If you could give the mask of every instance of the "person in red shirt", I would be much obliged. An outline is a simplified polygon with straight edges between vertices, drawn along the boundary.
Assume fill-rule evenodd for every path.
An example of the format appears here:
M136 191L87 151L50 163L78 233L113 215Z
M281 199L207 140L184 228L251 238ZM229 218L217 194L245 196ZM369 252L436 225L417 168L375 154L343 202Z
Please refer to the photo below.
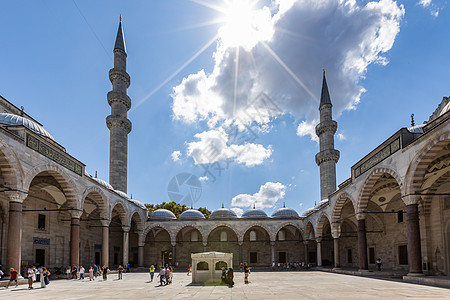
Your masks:
M8 288L10 284L14 281L15 281L16 288L18 285L18 270L17 272L14 268L10 268L10 279L8 284L7 287Z

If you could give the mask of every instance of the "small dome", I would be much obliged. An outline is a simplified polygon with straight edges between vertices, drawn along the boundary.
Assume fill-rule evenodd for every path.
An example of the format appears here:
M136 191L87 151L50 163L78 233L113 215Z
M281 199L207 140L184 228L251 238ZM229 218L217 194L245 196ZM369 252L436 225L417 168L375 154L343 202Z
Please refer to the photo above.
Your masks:
M328 199L325 199L320 201L314 206L315 211L316 210L318 210L327 204L328 204Z
M179 219L205 219L205 216L200 211L193 209L189 209L185 211L180 214Z
M294 209L283 207L274 212L271 217L274 218L297 218L299 217L297 212Z
M151 213L150 218L151 219L160 219L165 220L163 219L175 220L176 218L176 216L170 211L166 209L158 209Z
M115 192L124 198L129 200L130 199L132 198L125 193L125 192L117 190L114 190L114 192Z
M237 218L237 216L235 212L229 209L222 207L212 212L209 218L211 219L216 218Z
M312 207L308 209L303 212L302 216L305 217L314 211L315 211L317 210L313 207Z
M141 208L146 209L145 205L141 202L138 200L129 198L131 199L128 200Z
M101 185L107 188L107 189L114 190L113 188L107 181L97 178L93 177L95 178L91 178L95 181Z
M31 120L20 116L8 113L0 113L0 123L2 124L16 126L20 125L26 127L32 131L40 135L48 138L54 141L55 141L48 131L47 131L40 125L34 121Z
M266 218L267 216L267 215L264 211L260 209L252 208L253 209L249 209L243 213L242 218Z

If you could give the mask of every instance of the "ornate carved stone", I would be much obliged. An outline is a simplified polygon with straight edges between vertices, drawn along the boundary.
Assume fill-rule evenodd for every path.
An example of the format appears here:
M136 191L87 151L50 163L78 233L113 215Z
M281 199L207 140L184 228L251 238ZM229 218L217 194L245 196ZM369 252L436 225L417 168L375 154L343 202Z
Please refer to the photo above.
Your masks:
M121 118L120 116L111 116L111 115L106 118L106 122L108 129L111 129L113 127L118 127L122 128L126 131L127 135L132 129L132 125L131 121L125 118Z
M131 100L129 96L124 93L115 91L109 91L107 95L108 104L111 106L115 103L117 102L125 106L128 111L131 107Z
M325 132L330 132L334 135L336 133L337 129L337 122L333 120L327 120L318 124L315 129L316 131L317 136L319 137Z
M332 161L336 163L338 162L340 156L340 152L338 150L334 149L327 149L316 154L315 158L317 166L327 161Z
M113 84L117 81L121 81L125 83L126 83L127 86L126 87L128 88L130 84L130 77L128 73L124 71L119 70L115 68L111 68L109 72L109 78L112 84L113 82Z

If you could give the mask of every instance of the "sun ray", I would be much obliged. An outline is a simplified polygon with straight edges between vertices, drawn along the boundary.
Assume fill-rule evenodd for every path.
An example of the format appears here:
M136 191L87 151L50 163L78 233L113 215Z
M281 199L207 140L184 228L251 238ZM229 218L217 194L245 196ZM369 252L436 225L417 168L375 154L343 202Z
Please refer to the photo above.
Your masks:
M208 21L200 23L182 27L173 29L165 32L166 34L168 33L172 33L177 32L190 30L205 27L215 25L223 23L223 19L216 19L214 20Z
M309 89L295 74L281 59L270 47L268 44L263 41L261 41L262 44L266 49L274 58L288 73L313 99L315 101L319 104L319 100Z
M235 115L236 106L237 94L238 79L239 61L239 48L241 47L236 47L235 70L234 86L234 90L233 114L233 119Z
M130 109L129 114L145 102L160 89L176 76L179 73L194 60L215 42L218 38L218 34L217 33L214 37L207 42L190 58L174 72L162 82L154 89L148 94L134 105L135 106Z
M206 7L214 10L218 12L224 13L225 11L226 10L222 7L208 3L204 1L198 0L190 0L190 1L200 5L204 7Z
M282 28L278 26L274 26L274 29L279 32L292 36L296 38L299 38L304 39L309 41L313 41L314 39L310 37L296 33L286 29Z

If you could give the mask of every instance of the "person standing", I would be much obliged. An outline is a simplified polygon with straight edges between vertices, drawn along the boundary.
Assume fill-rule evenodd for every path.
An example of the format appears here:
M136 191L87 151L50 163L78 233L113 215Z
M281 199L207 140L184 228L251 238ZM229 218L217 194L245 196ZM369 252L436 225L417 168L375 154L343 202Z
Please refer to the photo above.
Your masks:
M69 265L66 270L66 273L67 279L71 279L71 268Z
M75 264L72 268L72 279L77 279L77 277L78 269L76 265Z
M118 270L118 280L121 280L122 278L122 274L124 270L123 266L121 265L119 265Z
M230 288L233 287L234 283L234 273L232 268L230 267L228 270L227 275L227 279L228 285Z
M108 268L105 264L102 269L103 276L103 280L105 281L107 280L107 276Z
M165 283L167 286L170 282L170 270L168 266L165 268L165 279L166 281Z
M244 283L247 284L249 283L248 279L250 272L250 266L249 268L246 262L244 265Z
M150 282L152 282L154 277L154 274L155 270L154 265L151 265L149 269L150 273L150 280L151 278Z
M33 289L33 285L34 277L35 273L33 268L35 267L31 267L29 268L28 269L27 273L28 283L28 287L29 289Z
M191 272L191 266L192 268L191 264L189 264L188 269L187 275L189 275Z
M94 272L94 277L97 278L99 270L99 267L95 264L94 263L93 274Z
M89 271L89 279L90 281L94 280L94 270L92 266L90 266Z
M81 279L85 280L84 279L85 268L83 266L80 266L80 271L79 269L80 276L79 280L83 280Z
M17 278L18 280L18 275L19 273L14 268L10 268L10 279L8 284L6 288L10 287L8 286L13 282L11 281L15 281L15 285L17 289L18 283Z
M381 258L377 258L376 263L378 270L379 271L381 271L381 264L382 266Z
M240 271L242 274L243 270L243 264L244 263L240 262Z
M160 279L160 283L161 287L165 282L164 280L165 276L165 270L163 266L161 266L160 269L158 276Z
M45 267L41 266L39 269L39 279L41 286L41 288L45 288L46 287L44 277Z
M128 263L126 267L127 267L127 273L131 272L130 271L130 264Z

